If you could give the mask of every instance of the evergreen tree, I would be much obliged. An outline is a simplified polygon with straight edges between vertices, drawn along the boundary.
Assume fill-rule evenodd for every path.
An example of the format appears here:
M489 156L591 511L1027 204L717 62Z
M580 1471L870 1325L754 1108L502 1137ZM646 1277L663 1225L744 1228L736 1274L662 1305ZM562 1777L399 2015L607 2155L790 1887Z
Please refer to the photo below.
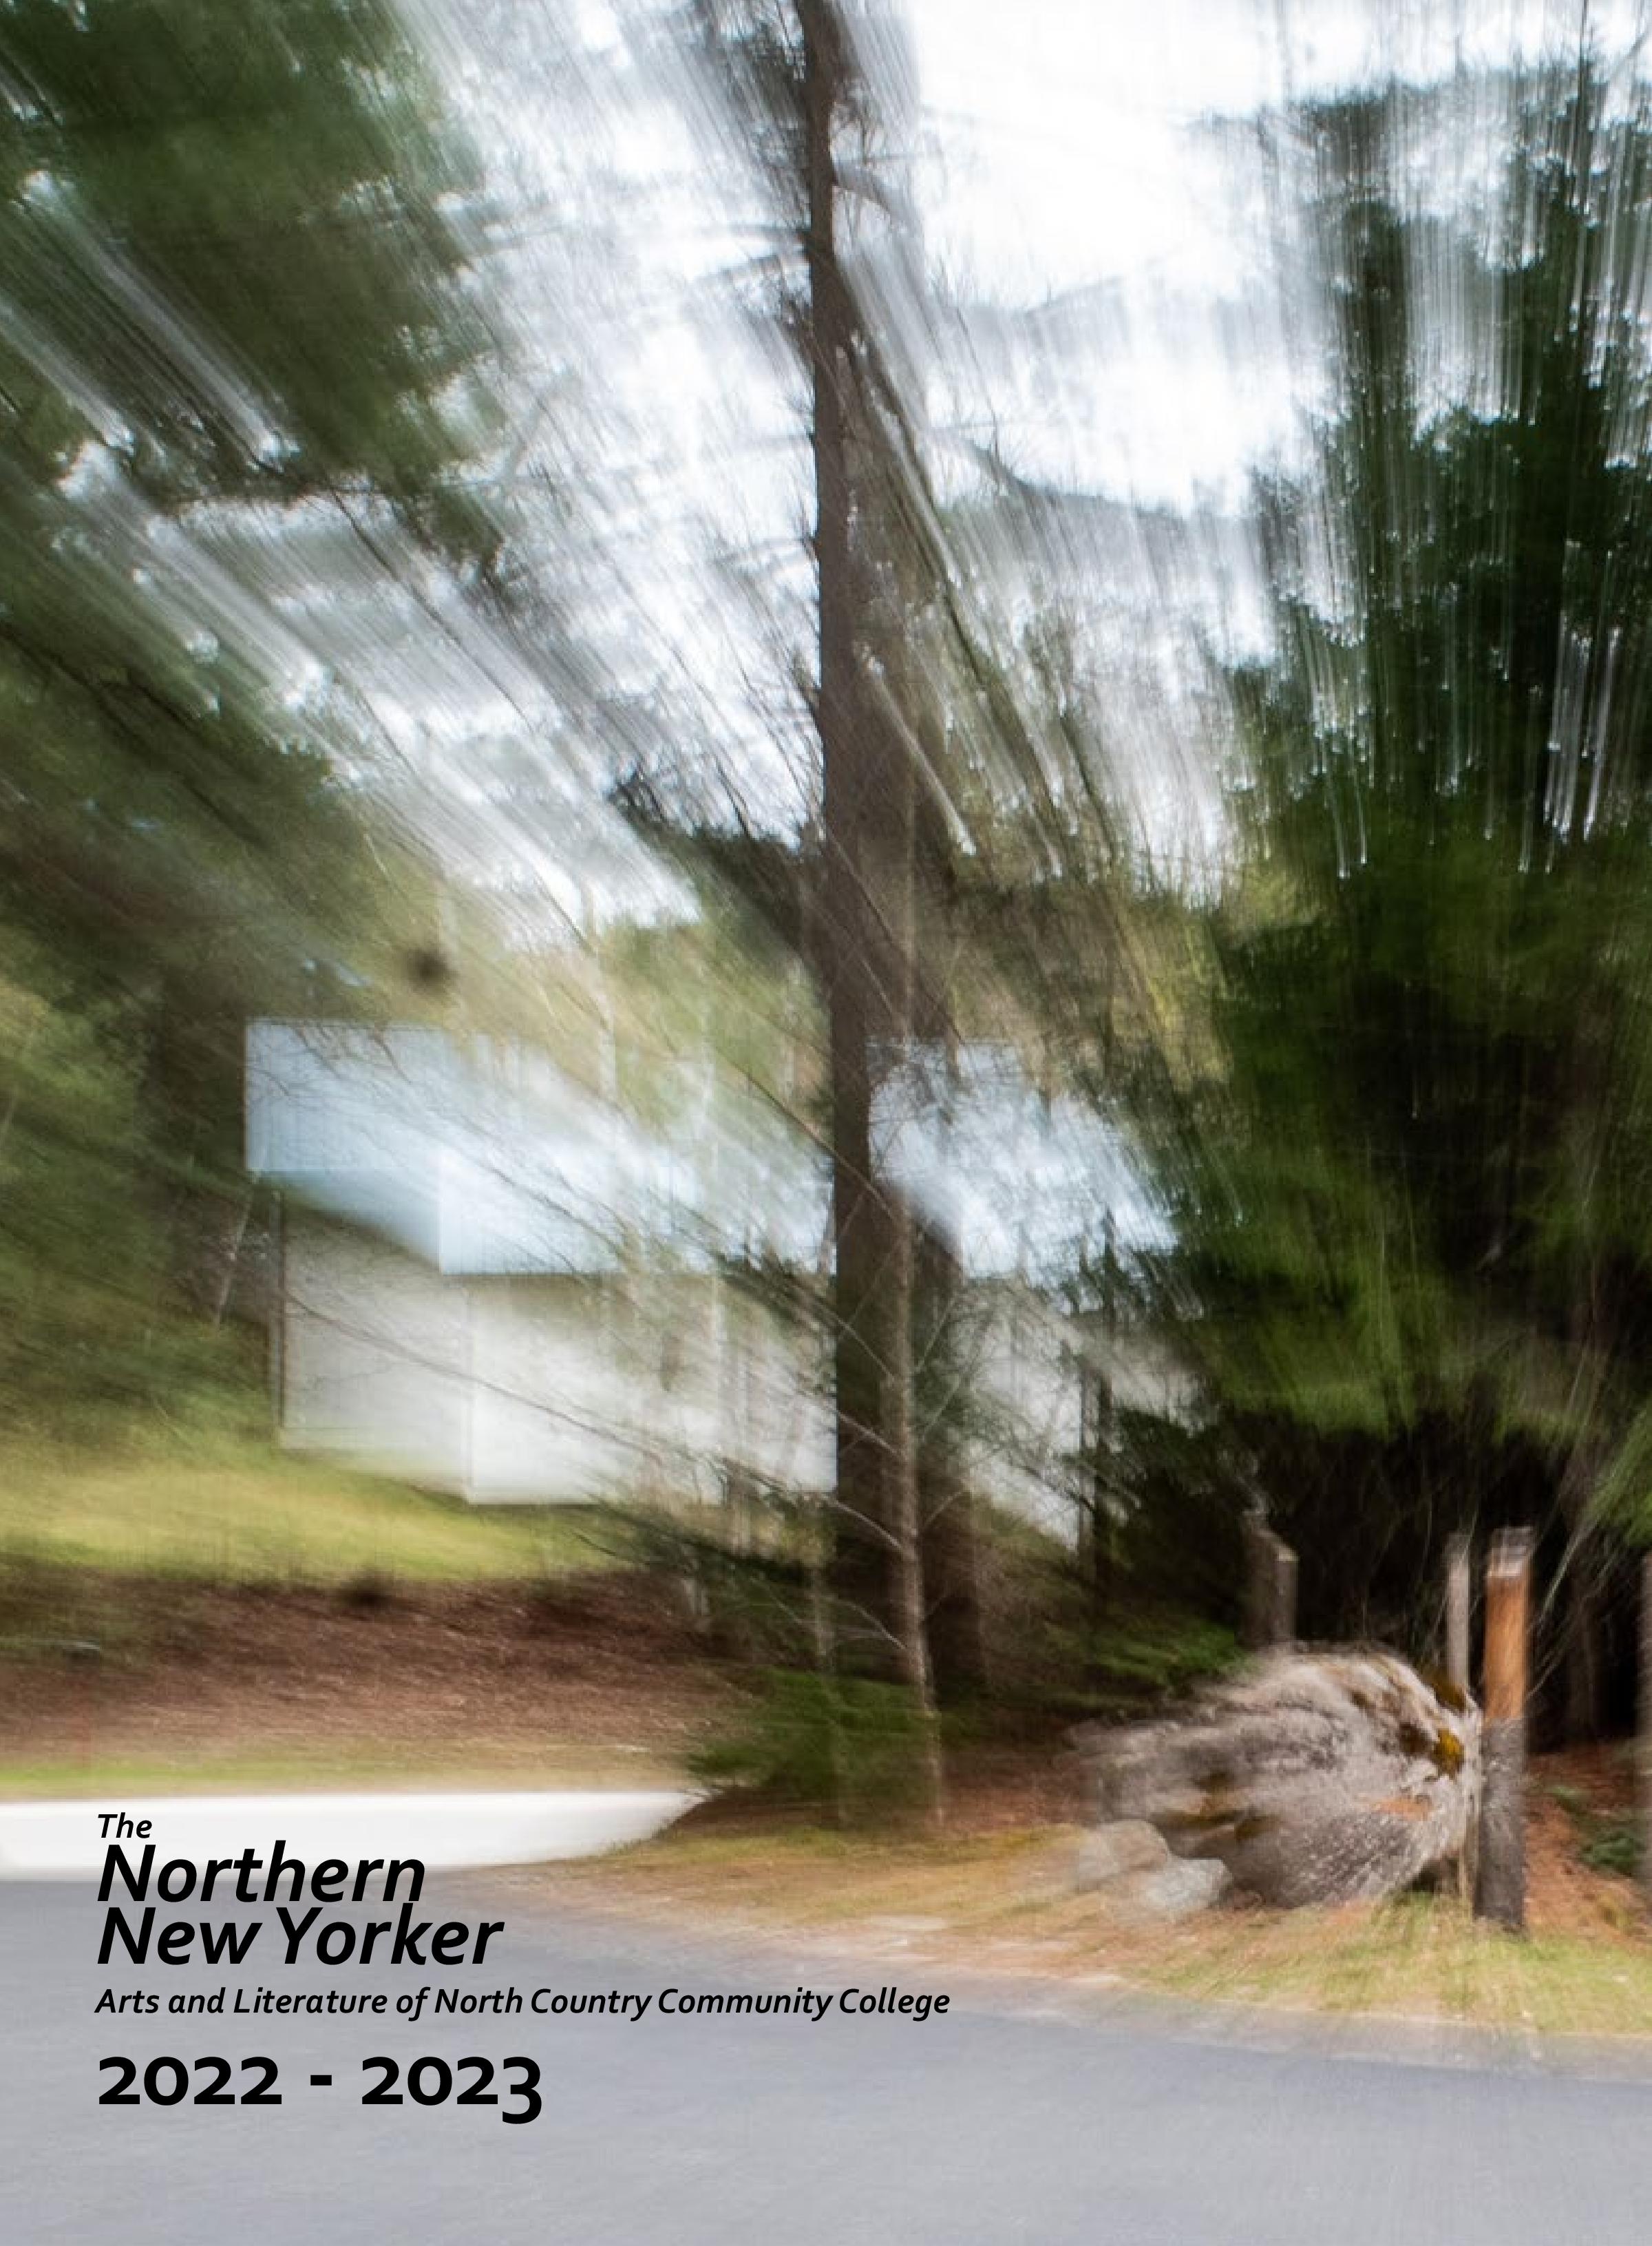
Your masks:
M1245 1474L1302 1549L1308 1628L1422 1630L1437 1542L1451 1526L1535 1518L1563 1606L1569 1721L1588 1730L1601 1717L1601 1514L1619 1490L1652 1368L1646 1102L1652 871L1648 861L1651 387L1635 294L1646 253L1652 118L1615 113L1588 65L1477 87L1487 105L1506 104L1513 153L1487 242L1467 209L1425 214L1408 189L1406 154L1460 124L1461 85L1427 98L1397 88L1295 116L1335 354L1336 401L1311 477L1262 494L1277 656L1236 680L1247 786L1236 799L1245 867L1213 922L1218 1067L1191 1099L1160 1093L1148 1113L1178 1202L1180 1245L1166 1280L1197 1309L1188 1331ZM1442 351L1446 301L1465 311L1460 364Z
M392 10L374 0L305 0L230 8L219 0L15 0L0 18L0 525L10 561L0 616L0 982L4 997L0 1281L13 1312L11 1365L23 1408L51 1365L70 1389L108 1381L122 1395L151 1385L153 1318L174 1270L189 1274L202 1208L238 1169L241 1024L250 1012L344 1008L397 967L422 911L418 854L385 827L360 783L364 719L337 681L296 683L303 650L257 587L237 582L212 532L232 515L277 546L330 507L364 537L384 520L472 577L490 565L489 532L459 473L482 420L482 329L464 284L464 245L452 214L474 186ZM98 1344L63 1346L64 1317Z

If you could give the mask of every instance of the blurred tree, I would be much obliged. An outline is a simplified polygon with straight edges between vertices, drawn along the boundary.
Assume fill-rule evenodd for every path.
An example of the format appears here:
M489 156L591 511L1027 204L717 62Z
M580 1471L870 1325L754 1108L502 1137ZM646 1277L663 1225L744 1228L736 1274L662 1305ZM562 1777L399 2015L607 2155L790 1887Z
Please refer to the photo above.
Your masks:
M457 221L480 180L388 0L12 0L0 25L0 60L7 96L0 145L7 222L0 269L16 349L91 426L143 490L170 509L204 497L289 502L323 493L387 501L443 548L485 563L495 535L462 474L490 408L478 374L489 339L466 282L466 244Z
M0 891L6 1179L0 1247L24 1406L42 1368L55 1362L71 1389L87 1372L55 1324L108 1293L126 1392L169 1268L190 1266L201 1193L220 1193L238 1167L241 1024L253 1011L345 1010L414 956L429 893L417 853L368 803L358 773L368 722L258 589L238 583L212 533L235 509L277 541L330 506L370 543L387 522L472 579L491 567L491 535L460 471L486 415L479 368L486 338L469 296L456 210L474 185L392 10L376 0L300 0L229 9L219 0L14 0L0 18L0 515L10 562L0 621L0 731L5 741Z
M1212 924L1217 1067L1190 1097L1159 1087L1145 1109L1176 1197L1179 1246L1166 1270L1238 1457L1302 1553L1310 1625L1425 1630L1433 1551L1450 1527L1534 1515L1547 1528L1573 1731L1601 1719L1601 1510L1626 1487L1652 1372L1652 1231L1648 1222L1652 886L1647 858L1652 662L1652 391L1638 297L1651 248L1652 115L1616 105L1590 65L1302 108L1286 120L1308 175L1307 212L1333 350L1336 395L1312 475L1261 494L1277 656L1234 681L1245 745L1244 790L1234 797L1245 862ZM1492 208L1424 209L1414 190L1418 153L1464 127L1465 102L1504 120L1513 154Z
M961 1469L958 1327L961 1276L955 1248L892 1188L878 1140L904 1096L944 1104L955 1053L958 927L954 915L955 814L948 794L955 705L977 691L942 516L927 472L914 354L931 308L905 187L909 70L897 27L886 10L816 0L699 7L727 108L792 253L780 259L777 311L805 370L815 599L810 711L817 759L818 813L777 885L774 846L751 834L700 837L703 855L741 887L808 964L825 1016L825 1133L833 1163L833 1388L837 1418L837 1522L832 1573L847 1660L905 1678L922 1699L978 1686L983 1673L975 1491Z
M874 1162L873 1124L876 1079L901 1027L900 996L906 973L899 920L904 882L888 881L890 809L902 788L872 710L866 644L867 587L864 508L870 454L880 439L872 401L871 341L851 277L844 214L849 140L864 159L874 128L874 94L860 70L852 28L835 0L738 0L694 10L724 103L796 257L787 261L777 311L796 342L808 385L806 430L813 504L816 640L811 704L819 756L819 835L806 853L810 880L796 927L819 989L825 1021L826 1136L832 1174L832 1361L837 1433L833 1581L860 1662L902 1677L927 1706L932 1691L913 1449L909 1309L899 1214Z

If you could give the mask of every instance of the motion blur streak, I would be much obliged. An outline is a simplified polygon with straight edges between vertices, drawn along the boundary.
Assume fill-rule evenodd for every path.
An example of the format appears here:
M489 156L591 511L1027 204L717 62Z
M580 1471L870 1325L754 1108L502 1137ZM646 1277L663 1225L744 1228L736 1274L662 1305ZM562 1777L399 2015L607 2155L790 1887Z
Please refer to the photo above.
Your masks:
M616 1639L600 1752L641 1747L841 1820L899 1811L940 1827L975 1748L1052 1760L1066 1723L1129 1714L1231 1663L1261 1527L1295 1554L1294 1634L1437 1657L1448 1539L1534 1531L1533 1742L1587 1759L1562 1835L1639 1943L1631 1774L1641 1554L1652 1528L1652 60L1628 9L1023 0L7 0L0 22L0 1638L46 1662L7 1736L30 1766L133 1746L88 1663L154 1654L139 1578L227 1583L301 1579L382 1620L410 1579L513 1584L475 1633L490 1672L384 1723L445 1770L537 1623ZM649 1729L650 1633L675 1632L688 1710ZM1454 1779L1465 1751L1445 1726L1409 1752ZM572 1619L569 1554L604 1581Z

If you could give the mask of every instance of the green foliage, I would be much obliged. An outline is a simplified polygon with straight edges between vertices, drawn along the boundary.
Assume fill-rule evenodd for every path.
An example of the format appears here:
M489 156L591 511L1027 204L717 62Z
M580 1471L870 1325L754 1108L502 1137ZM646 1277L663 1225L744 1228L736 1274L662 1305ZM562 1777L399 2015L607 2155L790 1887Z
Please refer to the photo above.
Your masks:
M803 1666L812 1658L815 1604L811 1568L818 1563L820 1524L815 1510L792 1499L756 1490L731 1495L724 1505L699 1515L639 1504L611 1508L600 1516L608 1548L616 1558L682 1582L710 1649L727 1657L763 1666Z
M1180 1696L1197 1684L1221 1675L1238 1664L1242 1653L1233 1630L1186 1612L1145 1610L1052 1633L1062 1672L1075 1680L1044 1694L1044 1705L1071 1719L1140 1715Z
M249 1014L352 1012L389 988L405 1004L407 949L428 918L429 872L369 807L354 780L366 719L336 680L298 681L285 626L225 568L222 533L313 541L322 506L418 540L470 572L486 566L491 537L459 473L485 422L479 374L487 340L471 297L456 215L475 183L385 0L10 0L0 24L0 536L9 554L0 638L0 1409L14 1419L160 1399L228 1368L194 1312L223 1308L199 1271L202 1238L234 1233L244 1205L239 1147L242 1025Z
M1227 1426L1166 1420L1145 1410L1118 1409L1112 1415L1112 1444L1104 1462L1106 1501L1111 1516L1106 1557L1110 1576L1135 1607L1159 1605L1173 1615L1186 1607L1229 1623L1236 1622L1242 1569L1240 1528L1250 1495L1242 1474L1236 1470Z
M1635 1820L1627 1815L1601 1821L1600 1827L1581 1846L1581 1860L1591 1869L1632 1878L1638 1875L1640 1845Z
M1581 1789L1566 1785L1554 1785L1549 1788L1551 1797L1567 1813L1578 1838L1580 1860L1590 1869L1631 1878L1638 1875L1641 1844L1638 1817L1632 1812L1602 1813L1595 1809Z
M7 203L0 266L23 355L65 371L68 400L90 405L141 485L170 507L194 496L296 499L316 493L381 496L444 543L481 530L453 483L486 407L474 378L487 337L459 289L466 254L452 214L478 190L475 171L439 110L390 0L10 0L0 31L9 99L0 126L0 189Z
M925 1800L924 1726L911 1692L897 1685L799 1671L769 1670L758 1677L743 1722L696 1754L693 1773L707 1782L746 1787L782 1802L831 1814L850 1821L876 1821L918 1806Z
M145 1212L128 1189L144 1133L139 1112L137 1058L115 1013L75 1014L16 982L0 982L0 1051L8 1079L0 1122L0 1392L32 1397L37 1406L65 1389L86 1400L123 1390L133 1370L137 1338L153 1317L155 1242Z
M1642 1545L1652 1544L1652 1397L1635 1412L1601 1479L1596 1500L1602 1519L1620 1527L1633 1541Z
M1485 1515L1578 1522L1652 1383L1652 1142L1645 1125L1651 1079L1652 892L1646 859L1652 718L1652 376L1635 333L1631 270L1647 248L1652 115L1616 113L1587 66L1472 89L1507 102L1514 124L1507 173L1473 217L1421 208L1409 181L1410 151L1451 131L1464 83L1426 96L1401 87L1292 114L1334 351L1336 396L1310 477L1259 494L1278 651L1234 681L1246 766L1233 806L1245 851L1232 891L1211 917L1213 1067L1190 1089L1161 1074L1143 1093L1142 1122L1173 1200L1179 1246L1159 1276L1216 1404L1234 1479L1265 1495L1281 1531L1301 1543L1309 1627L1347 1626L1377 1575L1424 1568L1438 1529ZM1461 289L1470 364L1458 395L1429 387L1444 276Z

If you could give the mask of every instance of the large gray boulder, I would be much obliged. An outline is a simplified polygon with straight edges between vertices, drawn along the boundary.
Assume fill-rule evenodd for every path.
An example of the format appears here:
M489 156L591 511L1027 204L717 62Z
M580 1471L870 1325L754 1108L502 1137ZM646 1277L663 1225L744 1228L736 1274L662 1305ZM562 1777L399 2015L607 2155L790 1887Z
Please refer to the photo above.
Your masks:
M1381 1651L1279 1650L1258 1657L1231 1678L1206 1691L1183 1716L1130 1728L1086 1727L1078 1739L1097 1776L1100 1819L1146 1821L1179 1856L1224 1863L1238 1889L1283 1907L1373 1898L1451 1875L1463 1879L1477 1828L1481 1722L1473 1705L1451 1705L1398 1657Z

